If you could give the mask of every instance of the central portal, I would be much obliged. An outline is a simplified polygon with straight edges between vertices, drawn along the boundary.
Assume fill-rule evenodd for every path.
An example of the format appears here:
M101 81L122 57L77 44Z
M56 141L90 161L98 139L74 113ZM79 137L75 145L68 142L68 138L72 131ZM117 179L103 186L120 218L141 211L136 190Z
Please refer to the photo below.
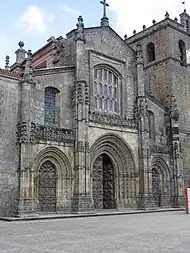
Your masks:
M115 194L115 182L114 167L111 160L108 155L104 154L101 154L95 161L93 167L92 177L93 179L93 196L95 209L115 209L116 207Z

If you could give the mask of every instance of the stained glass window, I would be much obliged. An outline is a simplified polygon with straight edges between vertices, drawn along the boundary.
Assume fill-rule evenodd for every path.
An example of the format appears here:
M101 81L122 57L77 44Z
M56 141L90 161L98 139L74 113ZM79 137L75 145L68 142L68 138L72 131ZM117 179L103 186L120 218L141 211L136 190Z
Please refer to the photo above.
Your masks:
M94 71L94 83L93 87L94 105L95 108L101 111L109 112L114 113L119 113L120 107L120 92L121 86L120 88L121 83L121 79L113 72L109 69L108 69L101 67L100 68L96 68Z
M45 123L56 123L56 98L58 92L60 92L56 89L51 87L47 87L45 90L44 103L44 119Z

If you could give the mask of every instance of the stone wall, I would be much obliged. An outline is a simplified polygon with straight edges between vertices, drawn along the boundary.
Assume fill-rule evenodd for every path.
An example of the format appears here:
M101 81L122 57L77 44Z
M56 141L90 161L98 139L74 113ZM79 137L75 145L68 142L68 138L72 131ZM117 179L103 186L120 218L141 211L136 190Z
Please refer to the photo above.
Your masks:
M11 215L15 210L16 206L17 189L18 191L17 178L18 158L17 154L16 137L17 112L18 108L18 80L10 78L11 77L0 76L0 216Z
M59 115L59 124L58 124L60 128L65 128L72 129L72 93L74 85L74 70L72 67L68 68L63 67L57 68L39 70L35 71L36 79L36 85L34 89L33 100L32 118L31 121L40 124L44 125L44 92L46 87L51 87L56 88L60 91L59 96L59 103L57 106L57 111Z

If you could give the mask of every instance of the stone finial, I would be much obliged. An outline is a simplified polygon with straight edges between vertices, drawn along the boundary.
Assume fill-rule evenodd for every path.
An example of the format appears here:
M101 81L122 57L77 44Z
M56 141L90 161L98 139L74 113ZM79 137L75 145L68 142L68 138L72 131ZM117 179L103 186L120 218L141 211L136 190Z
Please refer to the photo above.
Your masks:
M174 20L176 22L178 22L178 18L176 16Z
M184 13L186 13L186 9L184 9Z
M128 35L127 37L126 33L124 36L124 40L127 40Z
M29 49L27 53L27 57L26 59L24 73L23 77L26 81L31 82L33 83L34 81L33 75L32 60L32 51L30 50Z
M77 29L82 31L84 28L83 18L84 17L80 16L78 18L78 23L76 24L77 28Z
M24 42L21 41L17 44L19 45L19 49L15 52L16 56L16 63L20 63L19 64L23 62L25 60L26 50L22 47L24 47Z
M32 56L32 51L30 50L28 50L27 54L28 58Z
M169 18L170 15L169 14L167 10L165 16L166 19Z
M134 30L133 33L133 35L136 35L136 30Z
M156 20L153 20L152 23L154 26L156 24Z
M85 41L84 26L83 18L84 17L80 16L78 18L78 23L76 24L77 28L76 36L76 40L80 40Z
M8 70L9 70L9 67L10 57L7 55L5 59L5 69Z
M146 28L145 24L144 26L143 24L143 30L147 29Z

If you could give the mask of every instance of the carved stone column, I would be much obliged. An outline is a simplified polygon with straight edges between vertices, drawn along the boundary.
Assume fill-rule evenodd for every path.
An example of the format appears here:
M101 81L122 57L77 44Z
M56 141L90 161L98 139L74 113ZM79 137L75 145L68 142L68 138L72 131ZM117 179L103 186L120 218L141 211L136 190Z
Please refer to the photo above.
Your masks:
M20 83L20 99L19 118L17 134L18 134L18 138L19 160L18 177L19 183L19 201L18 216L22 216L26 213L31 211L32 201L31 196L31 192L26 182L31 179L25 178L31 174L25 172L30 169L30 158L31 150L30 135L31 123L32 97L34 84L33 73L31 66L32 64L32 55L30 49L28 52L28 56L26 60L25 71L24 69L23 79Z
M147 103L145 95L144 69L144 65L142 48L140 44L138 44L137 47L137 66L138 88L138 123L139 143L138 147L139 161L139 194L137 198L137 205L138 209L151 209L155 208L155 204L154 202L152 193L149 190L149 166L148 157L149 153L148 130L148 112Z
M183 206L184 199L183 188L184 183L183 172L183 159L181 145L179 137L179 111L177 107L176 100L174 96L172 96L171 99L171 105L170 109L171 123L172 139L171 152L173 163L173 183L172 188L173 205L176 207Z
M93 205L91 189L90 182L90 159L89 154L88 131L89 105L89 87L86 81L85 70L85 40L83 19L79 15L76 34L76 79L75 88L73 94L73 104L74 122L76 134L75 151L75 181L73 198L72 205L72 213L91 212L93 209Z

